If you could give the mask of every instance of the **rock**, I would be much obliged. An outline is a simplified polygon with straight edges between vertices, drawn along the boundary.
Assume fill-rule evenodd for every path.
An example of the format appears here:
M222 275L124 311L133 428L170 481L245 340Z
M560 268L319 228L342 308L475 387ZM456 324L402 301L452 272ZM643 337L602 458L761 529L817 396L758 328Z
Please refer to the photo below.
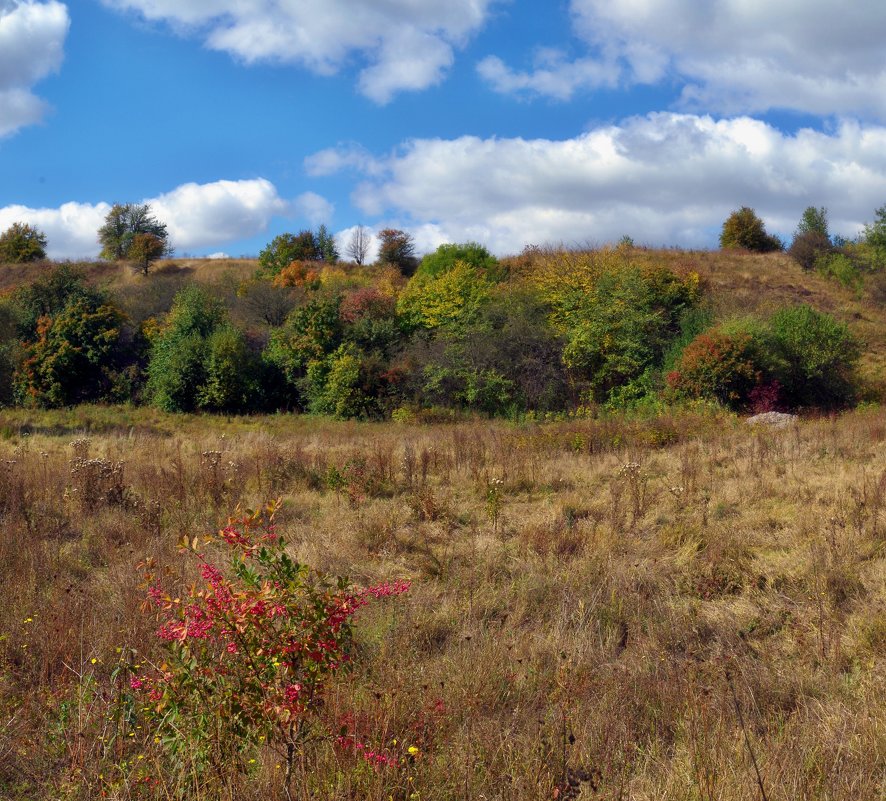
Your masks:
M751 425L765 425L774 428L782 429L790 426L796 423L799 419L797 415L772 411L750 416L746 422Z

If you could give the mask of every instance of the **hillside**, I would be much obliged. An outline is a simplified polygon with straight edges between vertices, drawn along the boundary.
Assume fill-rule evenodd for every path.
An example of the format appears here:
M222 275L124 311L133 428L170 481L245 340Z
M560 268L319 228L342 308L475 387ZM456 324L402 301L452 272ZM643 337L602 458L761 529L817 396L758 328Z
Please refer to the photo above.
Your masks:
M88 263L72 266L83 278L55 276L52 264L0 267L0 293L13 301L5 318L18 320L16 342L5 332L9 377L0 379L3 403L64 407L85 401L153 403L166 410L233 412L304 410L341 417L383 418L433 407L497 416L561 413L588 406L620 410L693 400L712 400L736 410L829 409L883 397L886 348L879 274L868 277L869 286L851 289L814 271L805 271L786 255L628 248L579 251L529 249L519 256L497 260L480 245L446 245L424 259L413 276L389 265L326 264L322 261L296 261L275 272L260 272L257 261L190 259L160 261L144 276L124 264ZM92 361L69 365L52 355L68 334L36 326L51 296L58 315L69 301L82 295L78 282L92 287L89 304L105 304L102 343L78 346ZM201 332L198 363L181 353L151 364L167 347L197 333L175 327L203 317L213 321ZM817 310L818 318L801 322L795 315L775 332L776 318L800 303ZM706 362L709 347L731 349L732 355ZM33 287L24 302L16 287ZM63 316L62 326L83 325ZM728 375L715 364L731 364Z
M356 616L351 666L326 682L324 704L304 713L305 731L292 781L293 798L336 801L546 798L751 801L761 784L772 801L875 801L886 788L886 687L885 418L882 412L854 412L835 419L808 420L787 431L755 430L732 417L683 414L649 421L606 420L523 426L492 422L439 426L337 422L281 415L230 419L109 408L99 412L1 412L0 575L5 594L0 622L0 798L254 800L281 797L281 752L278 728L232 728L249 698L236 689L202 701L170 731L141 689L161 664L170 682L178 670L174 647L155 635L164 613L147 602L145 563L169 592L186 597L190 583L210 574L179 548L187 540L224 571L227 559L222 539L205 539L232 513L280 497L277 525L294 558L367 587L410 579L408 593L376 602ZM228 754L215 774L200 756L200 720L213 721L210 744ZM236 658L211 650L210 675ZM97 425L88 438L70 432L90 418Z

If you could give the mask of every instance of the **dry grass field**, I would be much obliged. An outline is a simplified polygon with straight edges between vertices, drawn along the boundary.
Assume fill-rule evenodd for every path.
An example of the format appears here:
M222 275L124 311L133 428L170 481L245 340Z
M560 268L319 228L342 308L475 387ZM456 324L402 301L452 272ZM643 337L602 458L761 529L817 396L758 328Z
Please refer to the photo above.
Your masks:
M87 407L65 412L3 411L0 416L0 763L0 798L11 799L177 798L177 787L165 779L149 735L134 718L120 715L120 665L157 657L156 620L142 608L146 592L136 565L152 556L184 587L190 578L178 541L215 530L234 509L282 498L279 522L293 557L361 584L410 577L410 593L362 611L357 619L353 669L336 675L321 714L333 730L344 722L393 763L375 767L329 740L310 743L299 761L293 796L302 799L633 799L637 801L870 800L886 795L886 412L876 409L804 421L786 430L756 429L727 414L685 412L652 420L600 419L529 425L474 421L443 425L337 423L304 417L210 418L166 415L147 409ZM269 748L246 775L191 793L188 798L280 799L279 757Z

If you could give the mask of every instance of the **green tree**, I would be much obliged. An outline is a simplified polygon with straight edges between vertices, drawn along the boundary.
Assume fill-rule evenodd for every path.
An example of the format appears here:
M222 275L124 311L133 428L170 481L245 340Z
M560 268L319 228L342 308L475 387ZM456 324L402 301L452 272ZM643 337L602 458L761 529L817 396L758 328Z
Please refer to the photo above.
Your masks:
M462 262L470 265L475 268L484 270L491 274L495 274L499 261L483 246L475 242L468 242L461 244L442 244L435 251L424 256L418 266L417 274L424 274L435 278L453 268L457 262Z
M259 254L259 262L262 272L269 276L274 276L278 274L293 261L319 261L325 258L315 234L309 230L302 230L298 234L284 233L275 237Z
M229 324L222 324L211 333L205 343L204 380L197 394L197 406L208 411L231 412L246 411L260 400L259 371L258 360L249 347L243 332Z
M209 350L208 341L215 330L225 322L225 312L222 304L197 286L189 286L177 294L161 332L153 342L148 367L148 394L153 404L167 411L191 411L199 407L201 394L207 379L207 357Z
M107 214L103 225L98 231L98 240L102 247L100 258L112 261L133 260L145 265L143 269L147 270L147 264L154 259L173 254L166 224L161 222L153 215L149 204L115 204ZM155 238L159 246L151 239L147 239L145 235Z
M817 207L809 206L804 211L797 228L795 236L807 233L814 232L830 240L830 234L828 228L828 213L826 207Z
M340 312L341 297L330 298L317 298L294 310L287 318L284 325L272 332L265 354L266 360L278 368L291 388L298 389L311 363L322 360L342 343L343 327Z
M119 339L122 317L117 309L107 304L98 306L81 297L72 301L54 317L41 317L38 322L36 340L28 345L24 362L16 377L16 393L21 401L47 407L65 406L103 398L111 388L110 369Z
M451 331L464 328L475 321L485 303L489 300L494 284L487 276L485 271L462 261L457 261L451 268L435 277L429 272L421 271L412 277L398 300L398 310L410 326L431 330L440 328Z
M406 276L410 276L415 272L418 262L415 256L415 246L413 238L410 234L398 229L383 229L376 234L380 244L378 260L379 264L387 264L395 266Z
M751 208L743 207L731 213L723 225L720 237L720 246L725 249L732 248L741 248L755 252L769 252L783 249L783 245L779 239L767 233L763 222Z
M46 257L47 238L45 234L36 228L24 223L16 222L0 235L0 263L10 263L17 264L38 261Z
M108 303L104 293L88 285L83 274L71 266L63 264L52 269L46 274L27 284L22 285L13 293L12 298L19 310L19 337L27 341L33 341L36 337L38 322L43 317L55 318L67 305L82 299L92 308Z
M841 406L852 401L855 387L854 370L861 352L860 345L845 323L840 322L829 315L804 304L782 309L775 313L770 320L770 329L776 351L783 364L777 376L785 391L786 398L791 405L828 408Z
M862 236L861 249L868 252L861 254L863 259L867 262L870 269L877 270L882 269L886 262L886 204L875 210L875 218L873 222L865 225Z
M697 302L698 285L691 278L683 279L664 267L642 267L628 263L605 268L581 294L568 293L562 298L566 308L556 310L567 341L563 354L563 361L576 377L586 382L596 400L605 401L615 389L639 378L647 369L660 367L669 345L679 333L681 316Z
M316 239L317 249L324 261L331 264L337 263L339 259L339 253L333 236L328 230L325 224L321 224L318 229L316 235Z

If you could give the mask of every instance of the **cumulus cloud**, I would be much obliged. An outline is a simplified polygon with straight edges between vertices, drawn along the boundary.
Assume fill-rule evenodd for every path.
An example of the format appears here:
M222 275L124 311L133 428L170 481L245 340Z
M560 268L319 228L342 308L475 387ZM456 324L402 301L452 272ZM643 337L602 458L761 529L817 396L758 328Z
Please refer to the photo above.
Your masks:
M325 198L318 194L313 192L305 192L297 197L293 202L293 206L294 210L307 219L310 223L313 226L329 222L334 212L334 205Z
M751 205L774 231L790 235L806 205L828 205L833 231L853 236L884 201L883 188L886 184L886 128L846 122L829 134L806 129L790 136L760 121L745 117L722 120L690 114L658 113L595 129L567 140L474 138L412 140L378 163L384 174L366 177L356 186L351 199L366 214L396 219L416 235L425 250L443 241L478 240L499 253L518 252L525 244L553 242L577 243L614 241L627 233L641 243L707 247L715 244L723 219L737 206Z
M0 3L0 138L13 133L24 126L40 122L47 110L47 104L31 91L35 83L59 69L63 58L63 49L70 22L66 5L55 0L36 2L32 0L12 0Z
M188 183L156 198L147 200L157 217L167 223L173 245L178 249L191 250L214 245L218 243L247 238L264 231L273 216L288 214L290 206L280 198L274 185L268 180L260 178L236 181L222 180L206 184Z
M0 230L5 230L15 222L27 223L38 228L46 234L48 240L47 255L51 258L94 258L99 250L97 242L97 231L111 207L108 203L89 204L70 202L55 208L31 208L19 205L6 206L0 209Z
M360 91L375 102L386 103L399 91L423 89L439 82L454 59L454 49L464 44L467 38L482 26L493 0L363 0L358 3L348 0L188 0L102 0L109 7L137 12L149 20L166 22L183 34L200 36L208 48L227 52L246 63L263 62L297 64L323 76L333 74L355 61L362 67L357 80Z
M886 117L886 65L881 54L886 27L886 3L844 3L837 0L782 0L777 3L750 3L745 0L650 0L614 3L609 0L571 0L570 7L576 33L588 46L591 54L572 63L562 60L552 65L536 65L530 72L520 72L488 59L480 65L481 74L498 90L564 97L579 89L600 86L600 75L615 69L623 83L655 83L667 78L682 86L682 101L685 106L726 113L752 113L780 107L810 113Z
M194 250L254 236L266 229L273 216L290 214L291 205L280 198L275 187L264 178L238 181L223 180L207 184L185 184L165 194L142 201L150 204L156 217L167 224L172 244L180 250ZM55 208L30 208L19 205L0 208L0 230L5 230L14 222L24 222L35 226L47 234L48 244L47 252L50 258L95 258L100 250L96 235L111 207L106 201L93 204L70 202Z

